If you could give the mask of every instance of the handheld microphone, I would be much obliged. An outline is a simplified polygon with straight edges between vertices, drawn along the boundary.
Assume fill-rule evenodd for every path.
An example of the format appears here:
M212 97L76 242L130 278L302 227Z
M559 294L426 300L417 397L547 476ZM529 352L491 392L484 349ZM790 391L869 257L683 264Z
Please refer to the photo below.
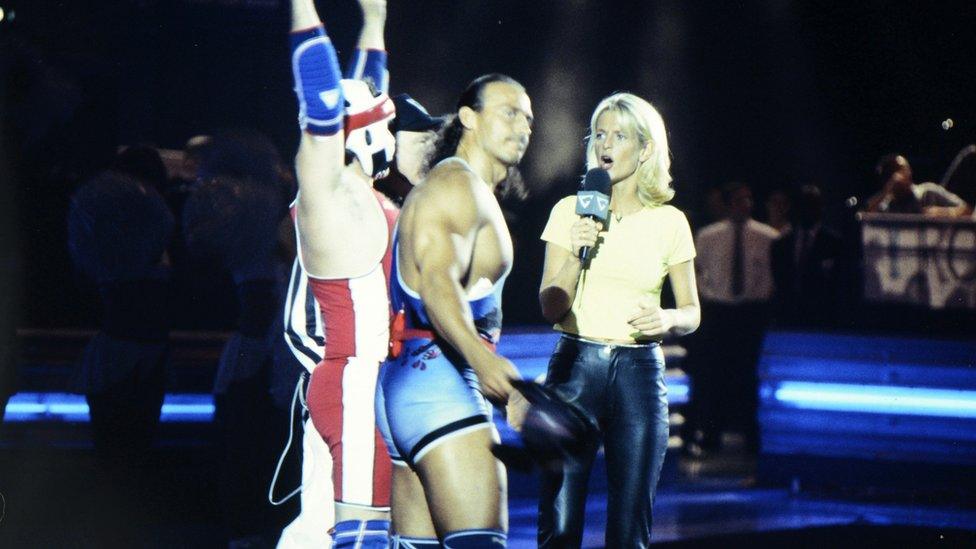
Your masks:
M576 214L589 217L594 220L600 222L605 226L608 220L611 185L610 177L607 171L599 168L594 168L587 172L577 194ZM589 245L580 248L579 259L585 263L591 251Z

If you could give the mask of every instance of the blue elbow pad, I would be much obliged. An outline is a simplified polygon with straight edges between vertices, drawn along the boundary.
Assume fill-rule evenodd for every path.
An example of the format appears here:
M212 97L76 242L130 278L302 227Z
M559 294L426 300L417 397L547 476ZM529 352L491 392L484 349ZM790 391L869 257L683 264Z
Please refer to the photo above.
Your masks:
M335 49L321 25L308 30L296 32L290 35L292 56L292 68L299 105L299 124L302 129L316 135L333 135L343 128L344 105L343 96L340 85L341 73Z
M382 50L357 48L352 54L347 70L346 79L369 81L378 92L389 93L389 73L387 69L387 53Z

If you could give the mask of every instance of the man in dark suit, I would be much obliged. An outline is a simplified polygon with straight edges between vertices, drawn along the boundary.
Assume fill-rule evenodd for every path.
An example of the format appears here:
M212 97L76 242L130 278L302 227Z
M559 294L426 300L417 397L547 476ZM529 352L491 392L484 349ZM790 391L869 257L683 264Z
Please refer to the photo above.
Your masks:
M771 261L775 289L774 298L776 319L781 325L794 326L825 326L833 324L843 296L841 289L840 265L843 255L843 242L839 234L822 225L823 213L823 201L820 189L813 184L801 187L796 201L797 223L772 244Z

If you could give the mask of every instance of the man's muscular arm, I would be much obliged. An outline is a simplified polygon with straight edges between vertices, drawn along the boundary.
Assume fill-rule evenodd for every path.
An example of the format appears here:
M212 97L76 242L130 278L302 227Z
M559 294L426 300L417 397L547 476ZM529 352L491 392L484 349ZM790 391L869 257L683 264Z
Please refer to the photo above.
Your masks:
M342 113L342 101L339 79L338 64L334 49L325 32L313 0L291 0L291 13L292 68L300 104L300 123L303 129L296 161L297 180L304 196L298 200L299 217L314 215L314 205L327 198L327 194L339 184L340 174L344 167L344 134L341 121ZM328 94L335 95L335 106L323 105L319 97ZM335 123L327 124L308 123L310 116L314 121L323 118L335 119Z
M387 68L387 53L385 49L384 33L386 17L386 0L358 0L363 16L363 25L358 39L356 48L351 55L344 78L370 81L379 92L388 93L389 83L389 76Z
M476 187L480 183L467 180L471 175L458 171L426 181L428 188L422 203L418 203L411 242L415 264L421 277L418 290L437 333L461 354L478 375L484 394L494 402L505 403L513 389L510 381L519 376L513 364L489 349L477 332L461 281L470 266L472 247L479 228L485 224L487 217L481 205L485 199L492 199L487 190Z

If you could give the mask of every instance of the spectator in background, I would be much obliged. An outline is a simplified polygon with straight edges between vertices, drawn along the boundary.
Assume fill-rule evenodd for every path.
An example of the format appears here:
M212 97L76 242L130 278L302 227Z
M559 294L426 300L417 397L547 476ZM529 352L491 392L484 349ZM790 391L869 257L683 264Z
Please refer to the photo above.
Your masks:
M921 214L933 217L964 217L973 214L973 208L958 196L933 182L915 184L911 167L906 158L899 154L888 154L879 159L875 169L881 188L879 192L869 198L865 212Z
M116 156L110 167L113 171L128 175L150 186L162 196L167 196L167 174L166 167L157 149L148 145L133 145L125 148Z
M710 187L705 194L705 202L708 218L708 222L712 223L720 221L724 219L728 216L728 206L723 197L723 193L721 187Z
M212 141L212 137L208 135L197 135L189 139L184 146L182 160L167 184L167 191L164 195L174 212L179 224L183 205L187 197L197 183L201 164L207 156L209 147Z
M211 242L206 239L196 242L204 246L191 254L184 249L190 245L189 225L184 203L203 184L218 178L232 178L267 187L269 206L280 207L284 218L284 207L289 195L289 189L280 181L281 165L280 155L272 142L264 135L253 129L223 130L204 140L191 155L200 154L194 181L182 194L170 195L171 203L178 215L178 232L182 234L182 241L174 243L174 266L179 305L179 324L188 328L225 329L235 325L234 311L238 300L234 290L237 283L231 279L232 269L225 261L223 246L227 242Z
M202 180L201 170L209 156L210 148L215 139L208 135L199 135L189 139L185 145L181 162L166 185L166 191L163 195L173 214L176 224L170 250L172 260L175 295L175 324L188 329L226 329L232 326L235 297L232 290L233 285L224 269L216 258L207 254L190 254L187 249L184 227L183 211L188 198ZM224 132L218 140L218 147L228 139L229 132ZM215 170L210 169L207 173L212 176Z
M111 468L144 459L148 454L158 422L163 398L168 352L170 286L168 258L165 253L174 223L172 216L158 192L149 184L115 172L104 172L83 185L72 196L68 217L68 235L71 257L78 268L97 283L102 303L102 328L85 349L73 380L74 389L85 394L89 405L94 444L101 463Z
M730 217L698 230L695 244L698 254L697 270L703 309L699 340L709 344L699 345L690 369L695 391L692 407L692 425L700 431L697 442L706 450L718 449L723 431L731 429L742 430L748 451L758 451L757 398L757 377L756 366L761 339L767 322L769 301L774 290L770 264L770 248L778 233L771 227L752 219L753 197L750 187L744 183L734 182L723 187L722 194Z
M710 186L702 195L702 207L701 212L692 214L691 222L693 230L699 229L705 226L722 220L727 217L727 208L722 196L721 188L716 186Z
M235 330L225 345L218 364L214 387L217 421L221 434L223 457L220 486L221 500L231 544L266 544L272 540L284 519L283 514L268 508L266 495L275 467L276 453L286 436L287 414L274 405L270 392L274 341L278 332L275 326L281 304L277 264L278 226L287 213L284 195L277 177L277 154L264 137L247 131L215 137L207 158L201 166L201 181L189 196L183 210L183 229L190 256L209 258L211 265L230 275L235 305L224 313L237 312ZM202 277L213 273L198 272Z
M251 179L262 184L277 184L281 169L281 157L273 142L265 135L255 129L239 128L217 132L203 149L197 172L198 181L204 182L218 176L228 176Z
M775 229L781 234L783 234L792 228L791 218L792 200L789 193L783 189L775 189L767 197L765 201L765 207L767 218L767 224Z
M794 326L823 326L831 323L842 300L842 280L839 273L844 251L841 235L822 225L824 209L823 200L819 186L805 185L798 192L796 226L782 234L772 245L772 271L775 288L775 318L782 324Z
M208 149L212 141L212 137L208 135L197 135L188 139L184 146L182 162L179 171L176 175L177 179L190 183L195 182L200 165L207 154Z

